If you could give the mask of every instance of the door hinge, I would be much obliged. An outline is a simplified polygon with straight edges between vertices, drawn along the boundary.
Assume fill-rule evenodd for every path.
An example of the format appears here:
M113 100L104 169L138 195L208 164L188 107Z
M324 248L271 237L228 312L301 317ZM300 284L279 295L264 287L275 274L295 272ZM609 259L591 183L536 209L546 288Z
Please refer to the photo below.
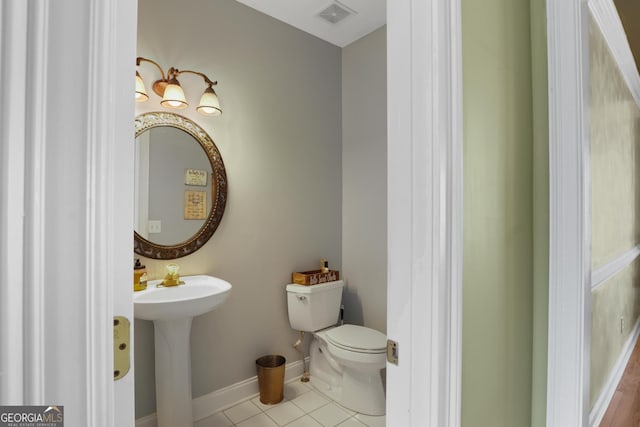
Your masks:
M120 316L114 316L114 382L122 378L129 372L130 366L130 322L126 317Z
M398 365L398 343L392 340L388 339L387 342L387 360L388 362L393 364Z

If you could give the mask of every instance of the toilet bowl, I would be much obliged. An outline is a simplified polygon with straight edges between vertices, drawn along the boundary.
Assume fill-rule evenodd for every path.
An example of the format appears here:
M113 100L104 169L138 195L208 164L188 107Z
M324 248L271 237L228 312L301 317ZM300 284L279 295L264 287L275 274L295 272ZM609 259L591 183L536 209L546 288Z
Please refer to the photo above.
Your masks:
M381 371L386 365L386 338L384 334L372 329L354 325L343 325L314 333L310 353L310 369L311 383L320 391L343 406L359 413L376 416L385 414L385 394ZM364 335L370 338L369 344L365 346L356 342ZM336 335L341 337L336 340ZM357 341L353 340L354 335Z
M343 406L359 413L378 416L385 414L385 393L381 371L386 365L386 336L382 333L370 328L354 325L346 325L336 326L344 283L339 281L317 285L307 286L292 284L286 286L289 318L292 329L312 332L313 338L310 347L310 381L315 388Z

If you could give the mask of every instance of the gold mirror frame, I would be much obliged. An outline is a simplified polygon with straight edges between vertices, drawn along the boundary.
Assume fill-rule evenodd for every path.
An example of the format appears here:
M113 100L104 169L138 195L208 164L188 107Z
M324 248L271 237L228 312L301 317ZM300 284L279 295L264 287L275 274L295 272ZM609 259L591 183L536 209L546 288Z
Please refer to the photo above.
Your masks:
M204 224L190 239L175 245L160 245L145 239L134 230L134 252L148 258L165 260L183 257L192 253L199 249L209 240L216 230L222 218L226 205L228 184L223 160L215 144L207 132L194 122L187 118L174 113L162 112L151 112L137 116L135 120L135 138L151 128L163 126L175 127L186 132L196 139L206 154L212 167L212 207Z

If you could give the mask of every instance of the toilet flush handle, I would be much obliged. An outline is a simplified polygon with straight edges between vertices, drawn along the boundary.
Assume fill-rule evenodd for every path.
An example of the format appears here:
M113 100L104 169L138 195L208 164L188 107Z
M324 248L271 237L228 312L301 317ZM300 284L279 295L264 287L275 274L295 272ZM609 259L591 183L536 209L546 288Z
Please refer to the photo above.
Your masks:
M304 295L298 295L296 296L298 301L306 301L307 297Z

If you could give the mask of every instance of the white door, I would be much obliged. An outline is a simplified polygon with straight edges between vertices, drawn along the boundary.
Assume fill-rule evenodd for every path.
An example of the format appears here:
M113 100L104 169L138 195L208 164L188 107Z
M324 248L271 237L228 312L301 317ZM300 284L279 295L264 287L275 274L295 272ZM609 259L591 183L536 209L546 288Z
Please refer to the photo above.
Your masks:
M387 363L387 425L402 427L452 427L460 424L460 399L462 256L462 186L461 51L460 1L445 0L406 0L387 2L388 96L388 246L387 336L397 343L398 364Z
M113 223L109 226L118 233L110 249L114 258L114 292L112 317L121 315L130 320L130 371L126 376L115 382L113 391L114 407L114 427L133 427L135 418L134 355L134 328L132 282L133 255L134 169L135 148L134 139L134 82L137 33L137 0L113 0L117 6L113 22L113 31L109 34L115 47L113 54L117 56L116 73L120 80L115 84L116 90L112 95L117 96L119 107L114 109L118 115L114 119L117 125L112 143L118 145L110 152L113 159L109 173L113 185L110 189L113 200L112 213ZM117 93L120 87L128 90L120 90L123 94Z
M123 315L132 320L131 296L133 181L133 100L137 3L129 0L33 0L3 0L0 4L0 72L3 84L0 90L0 338L0 404L64 405L66 424L111 427L132 427L134 423L134 399L133 372L114 384L113 373L113 314Z

